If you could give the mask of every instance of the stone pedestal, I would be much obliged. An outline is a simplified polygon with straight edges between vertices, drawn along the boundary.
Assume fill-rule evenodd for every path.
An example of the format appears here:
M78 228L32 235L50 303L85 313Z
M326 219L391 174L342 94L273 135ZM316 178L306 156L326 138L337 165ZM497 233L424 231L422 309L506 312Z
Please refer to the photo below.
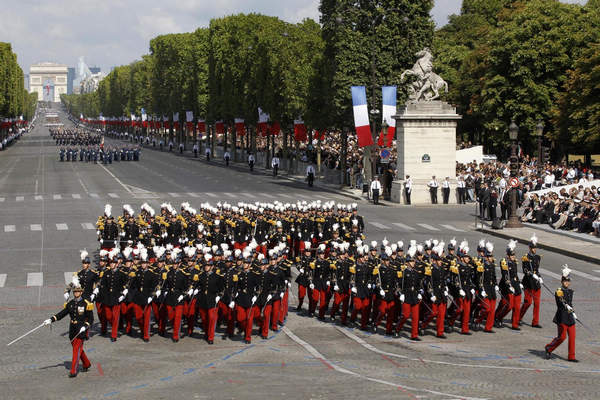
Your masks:
M398 180L394 181L392 185L392 201L405 204L404 180L408 174L413 180L411 199L411 204L431 204L429 190L427 185L435 175L439 185L438 192L438 203L442 204L442 183L445 177L449 177L451 182L450 203L457 204L456 193L456 131L457 121L462 117L456 113L456 109L447 103L439 101L407 103L404 109L393 117L396 121L396 142L398 154L397 173Z

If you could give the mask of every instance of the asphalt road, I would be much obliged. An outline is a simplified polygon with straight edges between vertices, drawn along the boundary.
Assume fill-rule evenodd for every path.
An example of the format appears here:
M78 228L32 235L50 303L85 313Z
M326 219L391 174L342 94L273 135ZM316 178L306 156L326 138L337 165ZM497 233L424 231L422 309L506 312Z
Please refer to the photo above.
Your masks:
M124 162L105 165L58 162L58 150L41 121L39 125L18 143L0 154L0 348L0 381L5 399L173 398L174 394L186 398L260 399L269 398L307 399L365 398L376 399L401 398L449 399L454 398L595 399L600 375L600 324L598 317L600 266L542 251L543 278L550 288L558 288L561 264L568 263L573 270L576 313L595 333L577 327L577 364L566 363L566 342L551 361L542 358L543 348L557 332L551 320L555 310L553 297L543 291L541 330L530 328L531 310L520 333L500 328L493 336L477 332L467 337L453 333L443 342L428 331L419 344L407 340L407 332L397 339L351 329L290 313L285 329L265 340L255 337L251 346L218 337L213 347L196 338L185 338L177 344L155 335L147 345L139 339L123 336L115 343L94 334L86 346L93 368L75 379L67 379L71 349L67 337L67 320L42 329L8 348L4 345L62 308L64 283L79 266L78 249L97 250L94 222L109 202L118 215L123 204L129 204L137 211L144 201L156 208L165 200L177 206L186 200L196 207L202 202L273 201L319 200L349 203L355 201L337 193L270 176L257 168L255 173L164 152L144 149L140 162ZM467 239L473 250L482 234L472 231L474 206L398 207L373 205L359 201L359 210L366 220L368 240L388 240ZM503 255L507 241L490 238L495 244L497 259ZM295 309L296 300L294 287L290 309ZM517 254L522 255L527 249L519 244Z

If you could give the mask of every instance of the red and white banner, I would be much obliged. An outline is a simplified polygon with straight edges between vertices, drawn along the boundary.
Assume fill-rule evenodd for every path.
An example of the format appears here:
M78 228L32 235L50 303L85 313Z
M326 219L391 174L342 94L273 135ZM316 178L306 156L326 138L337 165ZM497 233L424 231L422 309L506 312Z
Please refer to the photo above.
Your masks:
M299 120L294 120L294 137L296 141L300 142L307 141L307 133L305 125L303 120L301 119L297 119Z
M219 134L224 134L224 123L221 119L220 121L216 121L215 125L216 133Z
M197 133L206 133L206 125L205 120L198 120L197 123Z
M245 119L235 118L234 122L235 124L236 134L239 136L243 136L246 134L246 130L244 120Z
M358 139L358 143L359 147L370 146L374 144L369 123L366 95L366 91L364 86L352 86L351 90L352 92L352 98L355 127Z
M271 124L270 131L271 135L273 135L277 136L280 134L281 130L279 121L275 121Z
M268 123L270 119L270 118L269 114L264 113L260 107L258 109L258 119L257 130L263 137L268 135Z
M396 86L384 86L382 89L382 127L384 122L388 125L387 132L383 132L379 135L378 144L381 147L391 147L395 133L395 125L396 121L393 117L396 113L396 102L397 90Z

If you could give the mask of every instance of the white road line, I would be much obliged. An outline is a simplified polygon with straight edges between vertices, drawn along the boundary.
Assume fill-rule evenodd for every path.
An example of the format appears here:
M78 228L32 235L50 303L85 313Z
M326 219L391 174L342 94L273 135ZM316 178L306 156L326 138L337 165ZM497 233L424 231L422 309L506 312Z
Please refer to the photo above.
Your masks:
M201 196L200 195L196 193L190 192L185 194L191 197L197 198Z
M223 194L228 197L233 198L238 198L238 195L233 193L224 192Z
M54 194L53 197L54 200L58 200L62 199L62 196L59 194Z
M322 354L311 345L298 337L287 327L283 327L282 329L287 336L307 351L311 355L325 364L329 368L333 369L338 372L356 377L373 382L395 387L407 391L413 391L424 392L439 395L449 396L455 398L474 400L483 400L481 399L454 395L449 393L439 392L432 390L420 388L415 388L375 378L372 378L350 370L341 367L331 362Z
M15 225L5 225L4 227L4 231L7 232L15 232L15 229L16 231Z
M79 194L72 194L73 199L81 199L81 195Z
M56 226L57 230L68 230L68 225L65 223L57 223Z
M108 193L108 196L112 198L119 198L119 196L117 194L113 193Z
M32 273L27 273L27 281L26 285L27 287L38 286L42 286L43 282L43 273L41 272L36 272Z
M299 196L295 197L294 196L282 193L278 193L277 195L285 198L294 199L299 198Z
M216 194L209 192L204 193L210 197L215 198L219 197Z
M89 196L93 198L97 198L100 196L96 193L89 193Z
M447 229L457 232L464 232L464 230L457 228L451 225L445 224L441 224L441 226Z
M600 277L598 277L588 274L584 272L579 271L572 269L571 268L571 273L593 281L600 281Z
M4 202L5 200L5 198L4 197L0 197L0 202Z
M370 224L380 229L384 229L387 230L392 229L387 226L383 224L375 222L369 221Z
M428 224L422 223L420 223L416 224L426 229L433 231L439 231L439 229L432 226Z
M560 280L561 280L561 275L557 274L553 272L543 268L539 268L539 271L545 275L543 276L549 276L555 279Z
M33 231L41 231L42 229L42 228L41 224L31 224L30 226L30 230Z
M64 272L64 275L65 285L67 285L72 282L72 277L73 279L74 272Z
M6 282L7 274L0 274L0 288L4 287Z
M402 223L396 222L398 223L392 223L392 225L393 225L407 231L413 231L416 229L412 227Z
M21 202L24 201L24 196L17 196L16 199L17 202Z
M121 182L114 174L103 165L100 165L110 176L114 178L116 182L120 184L127 192L131 194L132 192L130 188L126 185Z
M254 199L258 198L257 197L257 196L251 193L245 192L239 194L242 195L242 196Z
M594 272L599 273L600 273L600 270L594 270Z
M36 195L35 198L35 200L43 200L43 196L41 195Z
M177 198L181 196L177 193L168 193L168 195L170 195L172 197Z
M90 230L94 229L94 225L93 224L88 222L89 223L81 223L82 228L85 229Z

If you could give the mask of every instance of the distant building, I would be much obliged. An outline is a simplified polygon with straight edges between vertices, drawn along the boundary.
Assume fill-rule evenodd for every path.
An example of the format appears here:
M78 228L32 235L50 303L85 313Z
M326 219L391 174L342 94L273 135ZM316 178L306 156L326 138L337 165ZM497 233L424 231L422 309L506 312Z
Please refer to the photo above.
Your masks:
M66 65L48 62L43 62L41 63L31 65L29 75L29 92L38 92L38 101L43 101L60 102L60 95L67 93L67 84L68 68Z
M89 69L92 74L96 74L101 73L101 67L93 66L95 67L89 67Z
M24 74L24 84L25 90L29 91L29 74Z
M68 68L67 85L67 94L73 94L73 82L76 76L75 68L74 67L70 67Z

